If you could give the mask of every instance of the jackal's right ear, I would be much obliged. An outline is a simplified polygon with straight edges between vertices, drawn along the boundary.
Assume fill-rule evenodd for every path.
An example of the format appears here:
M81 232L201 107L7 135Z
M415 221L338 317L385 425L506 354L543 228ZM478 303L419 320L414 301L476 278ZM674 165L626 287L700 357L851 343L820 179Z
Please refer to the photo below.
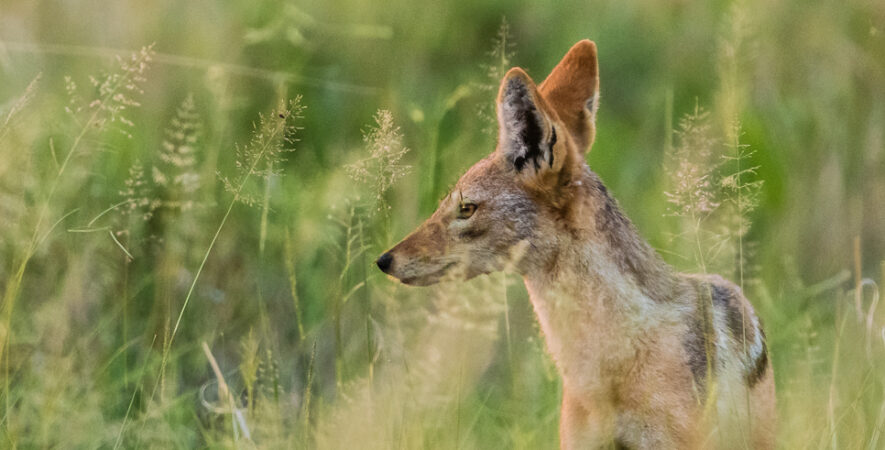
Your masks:
M553 146L556 141L555 133L543 109L542 100L532 79L521 68L513 68L506 73L500 88L497 103L497 111L499 126L499 143L498 150L518 172L528 169L540 171L542 167L552 167L554 163Z
M575 44L552 71L545 81L540 85L539 90L550 106L568 128L574 138L579 151L583 154L591 147L595 137L595 122L599 96L599 76L596 43L585 39Z

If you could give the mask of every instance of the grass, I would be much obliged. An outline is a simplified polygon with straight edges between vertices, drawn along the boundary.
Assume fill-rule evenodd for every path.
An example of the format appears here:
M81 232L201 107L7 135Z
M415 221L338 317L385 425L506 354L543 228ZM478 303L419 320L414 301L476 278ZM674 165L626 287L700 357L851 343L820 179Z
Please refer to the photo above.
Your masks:
M587 158L646 238L679 270L720 273L741 284L765 323L778 391L781 448L880 448L885 440L885 313L879 302L885 277L885 89L885 10L870 2L827 3L792 0L688 3L635 2L502 4L495 2L375 3L338 0L308 5L235 1L222 4L116 2L113 7L60 2L38 7L15 0L0 7L0 285L0 446L98 448L556 448L561 386L518 275L496 274L463 284L411 289L390 282L373 267L374 257L417 225L464 170L493 149L495 80L511 65L520 65L539 80L575 41L589 37L599 44L602 94L596 146Z

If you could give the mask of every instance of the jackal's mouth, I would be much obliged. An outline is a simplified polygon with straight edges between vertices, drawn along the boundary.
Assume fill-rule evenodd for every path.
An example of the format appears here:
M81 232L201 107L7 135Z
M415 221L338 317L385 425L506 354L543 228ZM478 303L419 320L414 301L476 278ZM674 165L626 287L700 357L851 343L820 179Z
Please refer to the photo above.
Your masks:
M426 286L436 284L446 275L449 270L457 264L457 261L452 261L435 271L427 274L397 278L404 284L412 286Z

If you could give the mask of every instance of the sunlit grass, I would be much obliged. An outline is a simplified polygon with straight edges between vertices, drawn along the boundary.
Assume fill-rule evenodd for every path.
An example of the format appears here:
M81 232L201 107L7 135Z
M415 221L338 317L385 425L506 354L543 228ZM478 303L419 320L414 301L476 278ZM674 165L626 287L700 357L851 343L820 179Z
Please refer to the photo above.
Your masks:
M122 2L108 8L68 4L36 7L19 0L0 7L0 417L0 447L149 448L556 448L561 387L519 278L510 272L427 288L400 287L375 269L374 257L418 223L463 171L493 149L495 80L511 65L525 66L537 82L577 39L592 38L599 44L602 95L596 144L588 159L646 238L679 270L722 273L741 285L763 320L777 380L780 448L879 448L885 445L885 310L879 303L885 274L885 121L885 10L873 3L833 4L790 0L687 4L650 2L577 5L554 2L512 7L481 3L352 2L336 0L309 6L231 2L198 9L190 4Z

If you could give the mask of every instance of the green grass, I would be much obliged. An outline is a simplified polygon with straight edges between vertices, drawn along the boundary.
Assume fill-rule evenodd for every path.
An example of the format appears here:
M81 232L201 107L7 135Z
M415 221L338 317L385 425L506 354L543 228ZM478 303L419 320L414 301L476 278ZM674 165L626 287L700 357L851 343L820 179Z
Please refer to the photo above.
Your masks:
M776 375L781 448L881 448L885 443L885 310L879 303L885 265L885 8L874 2L773 1L653 2L362 2L336 0L299 5L276 2L32 2L12 0L0 10L0 447L147 448L181 447L348 448L556 448L560 383L518 275L497 274L459 285L407 289L386 279L373 267L373 258L420 223L464 170L495 148L493 102L499 76L511 65L520 65L539 81L575 41L589 37L599 45L602 95L596 144L587 159L646 238L679 270L719 272L742 284L764 322ZM708 174L716 211L684 209L698 198L676 202L680 160ZM286 99L300 99L289 113L275 110ZM682 120L704 111L703 127Z

